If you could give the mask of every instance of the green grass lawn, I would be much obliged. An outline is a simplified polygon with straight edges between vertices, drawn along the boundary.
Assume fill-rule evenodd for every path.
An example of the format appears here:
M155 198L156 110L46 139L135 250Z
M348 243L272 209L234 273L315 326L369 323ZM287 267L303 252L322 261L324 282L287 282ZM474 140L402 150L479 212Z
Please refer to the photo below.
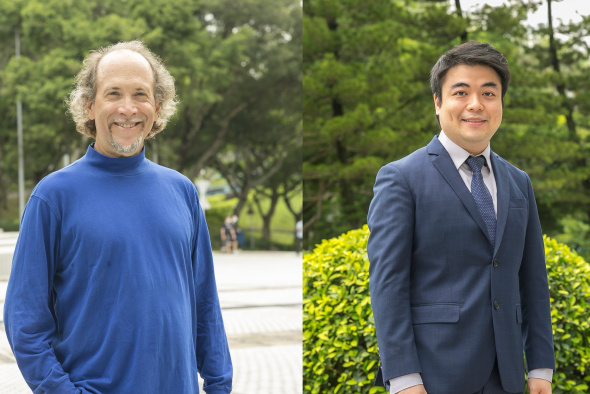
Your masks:
M10 188L8 194L8 199L6 207L0 205L0 227L5 231L18 231L20 220L18 201L18 196L16 188ZM31 189L25 189L25 205L31 193Z
M274 215L271 220L271 247L289 250L294 248L294 238L295 218L288 209L284 201L280 199L277 204ZM207 196L207 198L212 207L206 214L212 243L216 249L219 247L219 231L224 217L231 214L238 200L236 198L232 199L226 199L223 195ZM243 208L239 215L238 225L245 232L247 250L251 245L251 229L254 228L254 243L256 250L262 245L262 236L261 232L263 225L263 219L259 214L251 195L249 201ZM292 199L291 204L294 207L300 207L302 202L302 196L298 195ZM266 212L270 205L270 201L267 197L261 200L262 209ZM248 215L248 207L250 203L254 214Z

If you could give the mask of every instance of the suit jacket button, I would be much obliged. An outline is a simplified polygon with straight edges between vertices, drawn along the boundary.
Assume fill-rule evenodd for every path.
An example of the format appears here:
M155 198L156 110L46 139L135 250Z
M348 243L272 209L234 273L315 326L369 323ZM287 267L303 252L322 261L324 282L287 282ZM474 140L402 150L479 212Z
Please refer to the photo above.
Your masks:
M495 310L498 310L500 307L500 305L498 301L494 301L493 305Z
M494 268L498 267L499 264L496 258L495 260L494 258L493 262L493 266Z

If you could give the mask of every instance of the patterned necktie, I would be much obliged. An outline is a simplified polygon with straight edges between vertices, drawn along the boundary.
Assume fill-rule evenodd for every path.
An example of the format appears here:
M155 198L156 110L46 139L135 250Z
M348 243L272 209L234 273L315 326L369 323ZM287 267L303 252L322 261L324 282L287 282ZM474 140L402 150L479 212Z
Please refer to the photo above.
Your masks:
M481 169L485 162L485 158L481 156L474 157L470 156L466 161L471 168L473 172L471 187L471 191L479 211L486 225L492 246L495 246L496 219L492 196L491 195L483 180Z

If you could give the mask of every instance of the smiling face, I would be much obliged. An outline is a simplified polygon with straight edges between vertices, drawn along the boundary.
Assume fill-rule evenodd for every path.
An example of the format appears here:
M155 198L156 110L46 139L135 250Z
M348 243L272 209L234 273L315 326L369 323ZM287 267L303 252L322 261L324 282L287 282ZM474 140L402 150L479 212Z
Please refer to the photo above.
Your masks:
M96 141L94 147L98 152L111 157L130 157L138 154L143 147L143 142L158 116L154 93L154 78L152 70L146 59L138 53L128 50L119 50L107 54L99 61L97 73L97 88L94 102L87 102L88 117L96 122Z
M457 65L448 70L442 85L442 101L434 94L434 99L436 110L442 129L451 140L471 154L476 155L482 152L487 146L490 140L501 124L502 115L501 83L500 78L493 68L482 65Z

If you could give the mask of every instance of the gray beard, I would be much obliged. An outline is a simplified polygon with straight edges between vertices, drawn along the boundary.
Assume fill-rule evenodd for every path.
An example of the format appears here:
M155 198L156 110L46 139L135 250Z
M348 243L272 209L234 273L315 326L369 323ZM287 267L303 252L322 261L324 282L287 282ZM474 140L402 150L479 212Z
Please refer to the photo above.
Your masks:
M110 141L113 148L119 153L124 154L128 154L132 153L136 151L142 146L143 142L143 135L140 135L140 136L135 142L130 145L122 145L115 142L111 132L110 137Z

